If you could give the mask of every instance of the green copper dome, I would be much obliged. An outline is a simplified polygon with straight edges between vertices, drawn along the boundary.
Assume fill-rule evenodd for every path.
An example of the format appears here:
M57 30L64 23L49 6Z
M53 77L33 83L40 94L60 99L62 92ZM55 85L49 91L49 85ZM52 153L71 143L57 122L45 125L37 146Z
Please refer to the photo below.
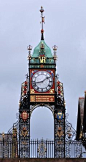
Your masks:
M34 68L34 66L40 67L39 66L40 63L45 64L49 64L47 65L43 65L46 67L52 67L50 66L53 62L54 64L54 60L51 50L47 45L44 40L41 40L39 44L35 47L33 53L31 57L30 62L32 65L30 66ZM38 65L33 65L36 64ZM53 68L53 65L52 66Z
M50 58L48 57L52 58L53 56L51 52L51 50L47 45L44 40L41 40L40 42L34 49L32 56L33 57L35 58L40 56L41 51L41 47L43 44L44 47L44 51L43 49L45 57L46 57Z

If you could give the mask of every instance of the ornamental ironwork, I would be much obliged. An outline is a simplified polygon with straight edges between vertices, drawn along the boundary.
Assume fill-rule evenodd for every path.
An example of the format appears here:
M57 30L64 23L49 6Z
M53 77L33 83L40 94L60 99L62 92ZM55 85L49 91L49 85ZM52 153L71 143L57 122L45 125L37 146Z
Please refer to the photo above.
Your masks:
M44 10L42 6L40 10L41 14L41 22L42 26L41 33L41 40L39 44L34 48L33 53L31 53L32 47L30 44L28 47L28 73L25 80L21 85L21 94L19 102L19 112L17 115L18 120L13 125L8 131L7 134L5 133L0 134L0 158L79 158L86 154L85 147L86 149L86 91L85 94L85 98L80 98L79 101L78 108L77 131L73 128L71 123L68 122L68 114L66 114L66 109L64 97L64 92L63 83L59 80L57 72L56 60L57 58L57 47L55 44L53 47L54 54L52 54L51 50L47 45L45 42L44 37L44 28L43 30L44 18L43 14ZM34 140L30 139L30 120L32 113L36 108L41 106L42 107L44 106L50 109L53 115L54 121L54 140L48 140L40 139Z

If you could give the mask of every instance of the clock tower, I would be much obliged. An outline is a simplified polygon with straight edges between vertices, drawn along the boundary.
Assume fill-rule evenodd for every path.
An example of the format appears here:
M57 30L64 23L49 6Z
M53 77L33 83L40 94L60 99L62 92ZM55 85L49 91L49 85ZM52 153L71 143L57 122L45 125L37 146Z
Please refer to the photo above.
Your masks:
M31 112L37 107L41 106L45 106L49 108L52 111L54 119L54 157L57 158L64 158L65 156L65 107L64 100L63 85L58 79L56 71L56 55L57 47L55 44L53 47L53 55L51 51L51 50L47 45L45 42L44 37L44 28L43 30L44 18L43 14L44 10L42 6L40 10L41 14L41 23L42 27L41 32L41 40L38 45L34 48L33 53L32 55L31 52L32 48L29 44L28 49L29 52L28 57L29 62L28 65L28 74L26 78L25 82L22 83L21 88L21 94L19 112L19 153L21 158L24 157L30 157L30 122Z

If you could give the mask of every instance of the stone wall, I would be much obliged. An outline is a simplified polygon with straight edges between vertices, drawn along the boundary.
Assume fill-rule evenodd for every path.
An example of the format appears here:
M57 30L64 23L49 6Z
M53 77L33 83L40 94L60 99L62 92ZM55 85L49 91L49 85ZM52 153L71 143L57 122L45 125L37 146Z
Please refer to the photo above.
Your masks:
M0 162L86 162L86 161L85 157L84 159L76 159L72 158L68 159L69 158L65 159L0 159Z

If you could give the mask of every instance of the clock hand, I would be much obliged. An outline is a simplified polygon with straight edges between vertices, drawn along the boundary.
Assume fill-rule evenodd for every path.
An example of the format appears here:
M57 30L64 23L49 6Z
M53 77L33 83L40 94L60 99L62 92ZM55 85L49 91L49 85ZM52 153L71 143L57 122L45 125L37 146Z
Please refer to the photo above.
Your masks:
M51 76L47 77L45 78L48 79L51 77Z
M35 83L40 83L45 81L45 80L50 78L51 77L47 77L43 80Z
M44 80L36 82L37 81L33 81L31 82L39 83L43 82L45 79Z
M44 83L45 80L50 78L51 77L46 77L43 81Z
M40 83L44 81L38 81L40 82L34 82L36 83Z

